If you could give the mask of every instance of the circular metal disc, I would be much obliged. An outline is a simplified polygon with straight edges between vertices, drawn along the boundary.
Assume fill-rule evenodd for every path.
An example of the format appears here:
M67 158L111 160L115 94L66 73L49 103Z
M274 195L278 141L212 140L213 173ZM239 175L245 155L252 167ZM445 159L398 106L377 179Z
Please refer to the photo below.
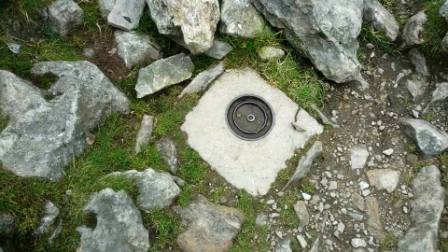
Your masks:
M268 133L272 126L273 120L272 112L268 104L260 98L255 96L247 95L248 96L243 96L236 99L231 103L227 111L227 121L231 129L237 136L246 140L256 140L262 138Z

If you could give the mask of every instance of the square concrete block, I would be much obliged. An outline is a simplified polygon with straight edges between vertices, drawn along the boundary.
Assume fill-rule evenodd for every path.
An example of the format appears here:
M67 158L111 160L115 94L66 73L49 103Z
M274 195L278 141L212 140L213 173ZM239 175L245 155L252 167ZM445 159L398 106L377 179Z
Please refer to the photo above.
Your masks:
M264 195L268 192L278 173L282 169L286 168L286 161L292 158L296 149L302 148L311 137L323 133L323 127L305 111L301 109L281 91L272 87L252 69L230 70L220 76L200 100L198 105L187 115L184 123L181 128L188 136L188 144L197 151L205 161L231 184L237 188L245 190L255 196ZM273 113L273 124L269 133L264 137L258 140L250 141L239 138L229 127L226 119L227 109L235 99L245 95L253 95L261 98L269 105ZM291 127L297 116L297 125L304 131L298 131Z

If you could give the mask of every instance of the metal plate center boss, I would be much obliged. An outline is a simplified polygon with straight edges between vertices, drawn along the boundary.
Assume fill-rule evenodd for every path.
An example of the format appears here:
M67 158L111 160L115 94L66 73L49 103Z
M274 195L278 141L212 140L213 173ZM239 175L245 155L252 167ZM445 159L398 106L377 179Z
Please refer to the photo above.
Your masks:
M245 140L257 140L266 136L269 132L273 124L273 114L269 105L259 97L250 95L242 96L234 100L230 105L227 110L226 116L227 122L230 128L235 135Z

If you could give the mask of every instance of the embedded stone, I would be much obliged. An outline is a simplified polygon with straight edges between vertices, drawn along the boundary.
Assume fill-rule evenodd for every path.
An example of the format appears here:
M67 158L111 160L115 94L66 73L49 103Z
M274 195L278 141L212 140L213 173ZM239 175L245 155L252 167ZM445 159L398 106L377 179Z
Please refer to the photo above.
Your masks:
M272 87L254 71L250 69L230 70L220 76L202 97L197 105L186 117L185 122L180 129L188 135L188 144L199 153L202 158L210 164L211 168L215 170L230 183L239 189L243 189L253 195L265 195L269 190L270 186L274 181L278 172L286 167L286 161L292 157L296 149L303 148L310 138L323 132L323 128L317 121L279 90ZM235 133L228 123L228 108L235 100L248 95L257 97L268 105L272 114L272 125L265 135L256 140L243 139ZM255 122L255 131L264 130L263 115L256 120L250 113L244 118L236 118L241 125L252 125L250 121ZM296 118L302 131L295 130L292 125ZM248 111L252 109L258 114L260 107L250 105Z

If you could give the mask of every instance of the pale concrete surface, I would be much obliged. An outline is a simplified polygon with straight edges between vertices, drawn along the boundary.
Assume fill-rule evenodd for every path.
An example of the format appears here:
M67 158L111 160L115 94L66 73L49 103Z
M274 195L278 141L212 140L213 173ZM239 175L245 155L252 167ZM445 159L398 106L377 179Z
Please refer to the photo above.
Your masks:
M286 161L291 158L297 148L303 148L310 136L323 133L323 127L303 109L298 114L299 106L279 90L272 87L253 70L246 69L244 70L229 70L216 80L211 87L200 100L198 105L187 115L184 123L181 128L188 136L188 144L197 151L206 162L230 183L239 189L243 189L255 196L264 195L269 191L271 185L275 180L278 172L286 167ZM226 122L226 111L229 104L237 97L244 95L255 95L261 97L271 106L274 116L274 125L266 137L256 141L246 141L239 138L232 133ZM304 131L299 133L292 126L297 113L299 125Z

